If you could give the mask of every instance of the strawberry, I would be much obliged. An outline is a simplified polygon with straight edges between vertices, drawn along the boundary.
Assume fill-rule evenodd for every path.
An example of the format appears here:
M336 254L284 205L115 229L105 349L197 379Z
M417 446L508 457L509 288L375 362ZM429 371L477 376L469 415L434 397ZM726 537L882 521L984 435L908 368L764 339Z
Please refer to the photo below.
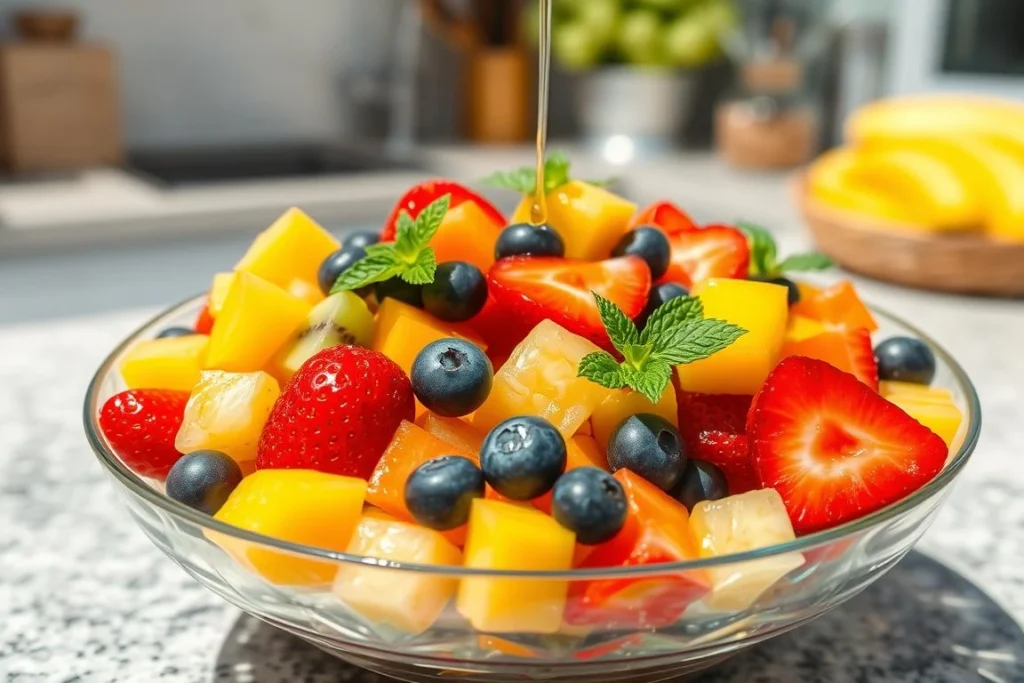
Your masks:
M699 282L713 277L728 278L746 278L749 267L749 247L747 239L739 229L723 225L711 225L699 229L682 232L669 236L671 251L670 266L660 280L677 282L688 288Z
M496 207L480 195L460 184L449 180L436 179L427 181L409 189L396 204L384 225L380 238L382 242L393 241L396 235L396 224L401 211L408 211L411 218L415 219L424 207L446 194L451 194L449 209L453 208L466 201L472 201L498 225L507 225L507 220Z
M516 316L504 306L498 303L493 296L489 296L482 310L475 316L467 322L468 326L478 334L487 343L487 354L496 370L519 343L524 340L532 329L526 322Z
M698 229L697 225L691 217L671 202L665 201L660 201L652 204L636 214L629 222L629 230L645 225L652 225L661 229L666 235L670 236Z
M189 392L158 389L135 389L122 392L113 396L105 402L100 411L99 424L102 433L115 453L128 467L141 476L164 479L172 466L182 455L174 446L176 435L182 424L186 405L190 396Z
M681 391L676 385L679 430L691 457L713 463L723 472L729 485L729 494L737 494L760 488L760 484L750 454L749 444L746 434L746 420L752 397L743 395L718 395L694 393Z
M517 324L532 327L544 319L549 319L607 349L613 348L600 318L593 292L613 301L630 319L635 317L644 309L651 284L650 270L643 260L635 255L596 262L587 262L551 257L510 257L496 262L488 274L489 289L496 301L516 319Z
M414 420L414 399L409 378L395 362L380 353L360 347L341 345L321 350L302 365L276 401L261 434L256 463L257 469L285 468L312 469L335 474L369 478L400 423Z
M198 334L202 334L209 335L212 331L214 320L210 313L209 305L207 304L202 309L198 315L194 325L195 332Z
M795 356L784 359L771 373L756 398L749 419L752 454L761 484L779 491L797 534L804 534L839 525L890 505L924 485L942 469L949 450L942 439L853 376L818 360Z

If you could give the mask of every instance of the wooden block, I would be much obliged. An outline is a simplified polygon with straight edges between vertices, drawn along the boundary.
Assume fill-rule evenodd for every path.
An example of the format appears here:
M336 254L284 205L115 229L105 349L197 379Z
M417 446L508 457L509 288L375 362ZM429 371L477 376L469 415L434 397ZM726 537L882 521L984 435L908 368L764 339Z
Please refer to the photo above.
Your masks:
M123 153L115 57L109 49L100 45L24 44L6 44L0 48L0 154L5 167L14 172L33 172L77 169L97 165L120 165L123 160Z

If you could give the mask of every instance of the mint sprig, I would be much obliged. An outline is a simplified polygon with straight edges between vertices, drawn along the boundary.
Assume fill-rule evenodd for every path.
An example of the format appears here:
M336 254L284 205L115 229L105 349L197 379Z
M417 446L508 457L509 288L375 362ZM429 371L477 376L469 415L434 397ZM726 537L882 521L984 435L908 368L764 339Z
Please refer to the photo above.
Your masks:
M623 357L621 363L607 351L590 353L582 358L577 369L579 375L609 389L630 388L642 394L653 403L657 403L671 379L673 366L692 362L706 358L727 347L747 331L738 326L721 320L704 318L702 305L698 297L677 297L660 306L651 314L643 331L639 331L633 321L614 303L597 294L593 294L604 326L614 347Z
M524 166L512 171L504 172L495 172L481 180L481 184L495 188L508 189L524 194L533 194L536 188L536 169L532 166ZM571 163L567 155L560 151L554 151L545 158L544 169L544 191L546 195L572 180L570 169ZM611 184L612 179L585 181L590 184L601 187L605 187Z
M384 281L396 276L410 284L419 285L433 282L437 264L434 249L426 245L439 229L450 206L451 194L446 194L423 208L415 220L404 210L400 213L396 225L396 238L394 242L370 245L366 249L366 256L352 265L341 274L333 285L330 294L359 289L373 283Z
M771 233L763 227L752 223L740 221L735 225L746 235L750 250L750 277L777 277L786 272L825 270L835 264L829 257L817 252L810 252L791 255L779 262L777 246Z

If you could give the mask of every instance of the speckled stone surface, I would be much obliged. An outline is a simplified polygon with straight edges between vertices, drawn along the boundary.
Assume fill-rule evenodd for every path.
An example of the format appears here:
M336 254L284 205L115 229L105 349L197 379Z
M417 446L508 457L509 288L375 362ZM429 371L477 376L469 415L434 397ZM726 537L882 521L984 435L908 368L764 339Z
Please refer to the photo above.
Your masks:
M72 682L269 683L379 680L346 668L291 637L244 617L196 584L146 540L113 498L110 485L84 440L80 412L86 383L105 353L150 313L134 311L111 316L0 329L0 680L15 683ZM918 558L903 563L871 591L834 614L725 665L705 678L708 683L753 683L903 681L938 683L1024 680L1013 657L1024 651L1019 628L953 575ZM1024 363L1019 345L1024 336L1024 303L953 298L904 291L868 282L863 291L936 336L965 366L981 393L985 422L979 451L921 546L940 558L953 560L1018 617L1024 616L1024 467L1019 460L1024 433L1020 410Z

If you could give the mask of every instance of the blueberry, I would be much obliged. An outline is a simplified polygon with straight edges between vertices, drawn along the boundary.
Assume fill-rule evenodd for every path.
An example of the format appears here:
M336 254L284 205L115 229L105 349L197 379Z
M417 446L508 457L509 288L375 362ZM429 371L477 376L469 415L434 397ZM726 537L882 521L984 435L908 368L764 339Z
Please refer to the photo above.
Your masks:
M170 327L163 330L155 337L158 338L170 338L194 335L196 334L195 329L184 327L177 326L179 327Z
M936 361L932 350L920 340L908 337L893 337L882 342L876 346L874 352L878 367L879 379L907 382L928 385L933 380L936 370Z
M476 345L462 339L447 338L432 342L422 349L414 360L410 374L413 391L421 403L432 412L445 417L461 417L474 411L485 401L491 390L493 375L493 370L490 360Z
M683 476L687 460L682 440L678 431L671 423L658 415L641 413L627 418L614 429L609 438L607 449L608 461L613 471L626 468L650 481L665 491L671 490Z
M596 467L579 467L563 474L555 484L551 507L553 516L561 525L574 532L579 543L586 545L594 545L605 542L615 536L625 523L627 512L627 503L625 493L620 483L608 473Z
M653 286L650 292L647 303L644 309L635 321L638 327L642 329L650 316L658 307L670 300L676 298L689 295L689 291L680 284L673 282L666 282Z
M467 523L473 499L483 497L485 492L484 476L474 462L465 457L452 455L431 459L418 466L407 479L404 492L406 506L415 520L424 526L441 531L454 529Z
M671 495L680 502L690 511L698 503L705 500L712 501L722 499L728 495L728 487L724 475L719 468L711 463L702 460L690 459L680 481L671 491Z
M487 483L504 496L514 500L525 501L534 499L548 492L566 469L566 446L563 437L553 425L544 419L531 416L522 416L509 419L499 424L488 433L481 447L481 466Z
M666 271L670 262L671 250L668 240L662 231L652 226L641 226L624 234L612 250L612 256L617 257L632 255L642 258L650 268L652 279L659 279Z
M459 261L452 261L439 264L436 269L433 282L423 286L422 293L423 304L426 310L439 319L450 322L460 322L470 319L480 311L486 302L488 293L486 279L477 267L467 262Z
M380 239L378 233L370 231L360 231L349 234L342 241L342 246L346 248L357 248L364 249L368 246L378 243Z
M422 286L410 284L398 277L394 277L387 280L374 284L374 291L378 302L382 302L386 298L392 298L403 302L418 308L423 308Z
M321 290L325 295L329 294L339 276L355 263L366 256L365 250L360 247L344 247L328 255L321 264L318 271L318 283Z
M495 258L499 259L511 256L528 255L562 257L565 251L564 244L559 234L548 225L535 226L527 223L520 223L506 227L499 235L495 248Z
M211 450L202 450L183 455L170 469L165 482L165 489L167 496L186 505L211 515L216 513L241 481L243 476L238 464L231 458L222 452Z
M772 277L764 277L758 276L750 279L757 281L765 282L782 286L787 287L787 301L789 306L792 306L800 301L800 291L798 285L793 281L785 277L778 276Z

